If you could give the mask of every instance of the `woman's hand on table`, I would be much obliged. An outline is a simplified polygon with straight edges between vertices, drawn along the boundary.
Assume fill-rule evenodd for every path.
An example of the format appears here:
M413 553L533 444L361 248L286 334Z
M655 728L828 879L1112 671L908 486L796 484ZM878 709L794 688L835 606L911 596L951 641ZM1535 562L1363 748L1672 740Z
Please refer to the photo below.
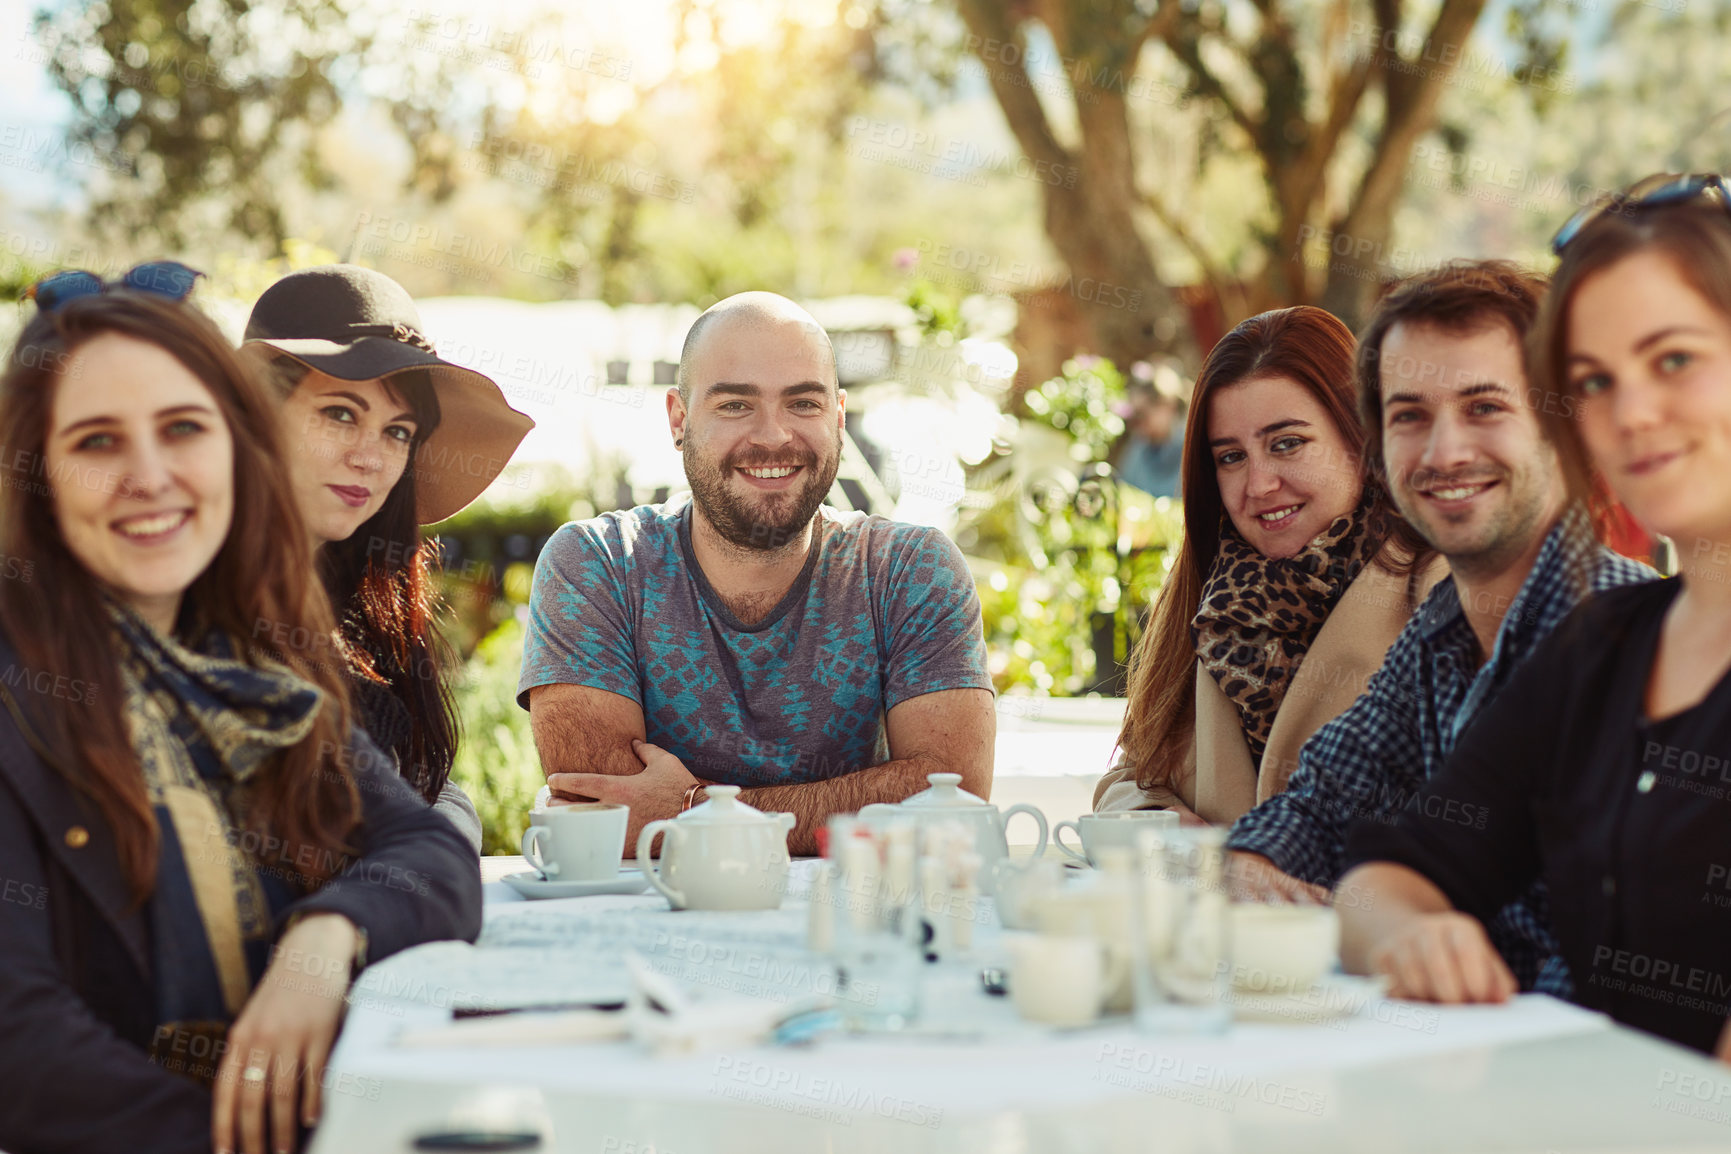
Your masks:
M213 1090L212 1141L216 1151L261 1154L293 1151L297 1141L297 1123L314 1126L322 1109L320 1094L325 1066L341 1022L360 931L341 914L318 913L299 920L278 942L272 961L229 1032L227 1048Z
M1233 899L1245 902L1318 905L1327 903L1329 895L1325 888L1302 881L1279 870L1270 859L1262 855L1240 851L1233 851L1228 854L1228 877Z
M1457 911L1418 914L1370 951L1369 960L1372 971L1391 978L1390 996L1448 1004L1504 1002L1518 991L1518 985L1477 919Z

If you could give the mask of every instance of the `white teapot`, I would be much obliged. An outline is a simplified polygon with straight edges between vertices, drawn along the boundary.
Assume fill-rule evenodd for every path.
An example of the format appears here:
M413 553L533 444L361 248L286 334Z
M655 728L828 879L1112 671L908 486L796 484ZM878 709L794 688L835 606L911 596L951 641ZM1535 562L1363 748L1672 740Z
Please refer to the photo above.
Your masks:
M1028 864L1041 859L1047 846L1048 830L1046 817L1038 808L1027 804L1018 804L1001 813L997 807L960 788L961 775L953 773L933 773L928 775L929 788L908 798L898 805L879 803L866 806L859 811L859 818L868 823L899 817L913 817L918 824L941 821L959 821L973 831L976 851L982 860L980 890L986 893L995 893L999 874L1010 867L1005 829L1009 820L1018 813L1025 813L1037 822L1039 831L1038 844Z
M674 909L723 910L778 909L786 889L789 864L787 837L796 821L795 815L782 812L767 814L738 800L739 786L713 785L706 788L710 799L673 819L653 821L641 829L636 848L637 860L647 880L669 900ZM656 835L665 833L659 870L650 863L650 853Z

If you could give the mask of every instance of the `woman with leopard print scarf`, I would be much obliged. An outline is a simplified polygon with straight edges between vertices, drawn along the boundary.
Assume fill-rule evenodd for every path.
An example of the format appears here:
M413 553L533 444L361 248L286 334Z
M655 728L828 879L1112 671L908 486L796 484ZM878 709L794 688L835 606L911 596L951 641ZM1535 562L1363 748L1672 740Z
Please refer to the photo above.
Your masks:
M1217 344L1202 368L1190 409L1183 466L1185 533L1170 574L1131 662L1129 701L1117 763L1096 788L1095 810L1174 809L1188 820L1227 824L1284 786L1305 740L1355 700L1429 586L1447 570L1405 523L1361 465L1365 434L1357 414L1353 382L1354 338L1343 322L1319 308L1301 306L1261 314L1243 322Z

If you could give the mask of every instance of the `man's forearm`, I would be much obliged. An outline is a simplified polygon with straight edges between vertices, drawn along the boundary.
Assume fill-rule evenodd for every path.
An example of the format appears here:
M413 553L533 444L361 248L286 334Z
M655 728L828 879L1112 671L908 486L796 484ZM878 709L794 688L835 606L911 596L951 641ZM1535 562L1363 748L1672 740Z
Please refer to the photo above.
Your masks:
M789 851L795 854L817 854L816 832L833 813L852 813L872 803L898 803L927 786L927 774L945 771L949 768L932 758L919 757L897 760L833 778L800 784L743 789L740 799L761 810L793 813L798 821L789 836Z
M641 710L632 701L568 686L546 686L533 691L531 698L531 726L544 776L560 773L594 773L622 775L639 773L643 765L633 752L631 742L646 737Z

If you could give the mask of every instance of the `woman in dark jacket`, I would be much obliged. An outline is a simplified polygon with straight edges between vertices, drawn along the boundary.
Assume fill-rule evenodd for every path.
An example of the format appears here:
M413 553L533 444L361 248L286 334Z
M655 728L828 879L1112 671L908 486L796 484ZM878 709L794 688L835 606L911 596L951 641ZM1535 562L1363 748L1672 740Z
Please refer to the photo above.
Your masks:
M275 283L257 301L247 325L245 349L269 359L283 399L284 428L295 492L316 553L320 576L338 615L342 654L359 723L395 759L404 778L480 847L480 823L466 795L448 780L458 738L457 718L443 672L448 665L433 623L432 569L437 560L437 542L423 542L419 526L445 520L473 500L500 472L534 422L509 406L496 383L436 356L408 292L382 273L341 263L299 271Z
M0 580L0 1033L0 1148L16 1151L286 1151L320 1112L319 1087L354 968L415 944L479 932L479 880L472 853L455 830L416 798L351 722L343 675L269 639L279 630L329 636L335 624L317 583L282 457L275 408L265 389L204 316L183 301L195 273L166 264L140 267L110 286L87 274L59 274L36 286L37 313L20 336L0 383L0 551L9 580Z
M1390 975L1396 995L1454 1002L1502 1001L1514 981L1486 940L1482 920L1540 876L1548 884L1555 929L1581 1002L1623 1022L1731 1061L1731 896L1725 881L1731 834L1731 187L1720 177L1666 178L1638 186L1595 215L1571 221L1553 243L1562 260L1528 348L1534 401L1580 496L1594 468L1640 524L1676 543L1681 576L1601 594L1581 606L1530 658L1460 740L1444 769L1392 827L1363 825L1349 842L1349 857L1363 864L1339 883L1356 898L1343 913L1343 960Z

